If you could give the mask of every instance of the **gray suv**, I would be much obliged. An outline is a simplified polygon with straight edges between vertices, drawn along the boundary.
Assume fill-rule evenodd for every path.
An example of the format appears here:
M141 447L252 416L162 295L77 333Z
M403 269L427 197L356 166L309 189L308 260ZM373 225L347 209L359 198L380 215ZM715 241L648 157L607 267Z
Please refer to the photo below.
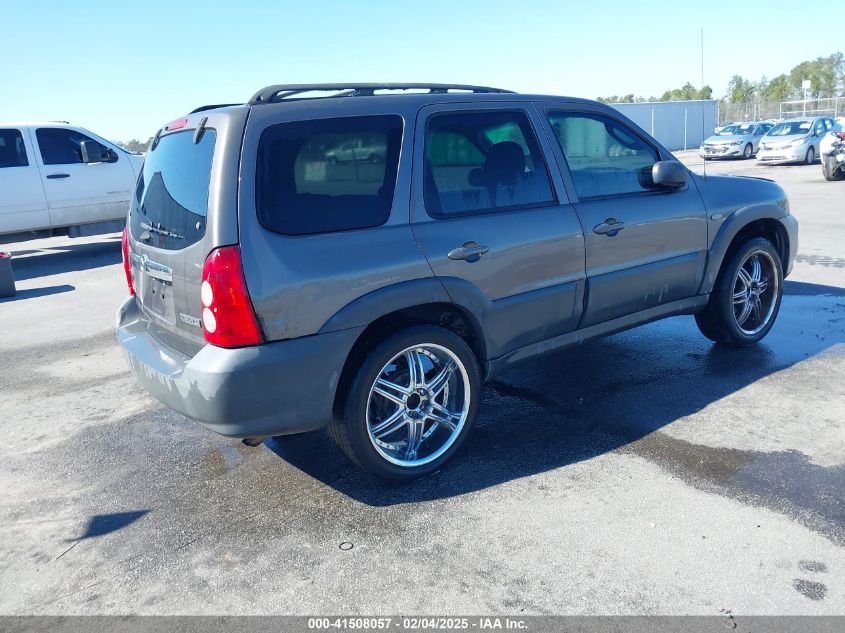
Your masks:
M523 95L477 86L403 84L273 85L258 92L247 104L202 107L156 133L135 190L122 247L129 295L117 312L117 336L138 382L163 403L215 431L254 444L264 438L326 428L347 457L373 475L406 480L437 470L462 447L476 420L483 382L528 359L669 316L692 313L705 336L724 345L750 345L763 338L774 323L797 246L797 225L781 187L765 179L695 175L645 132L614 109L589 100ZM368 147L344 160L337 160L337 147Z

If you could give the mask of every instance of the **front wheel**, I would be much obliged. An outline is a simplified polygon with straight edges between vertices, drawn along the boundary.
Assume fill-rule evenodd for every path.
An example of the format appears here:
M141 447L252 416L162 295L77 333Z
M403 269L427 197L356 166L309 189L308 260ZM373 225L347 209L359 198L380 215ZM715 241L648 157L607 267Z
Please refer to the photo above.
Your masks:
M745 346L753 344L764 338L773 325L779 310L783 289L783 275L780 257L773 243L764 238L753 238L741 246L723 266L709 299L707 306L695 316L699 328L706 337L716 342L737 346Z
M808 150L805 159L806 164L808 165L812 165L815 161L815 152L814 147L811 146Z
M753 152L753 147L751 143L748 143L745 147L743 153L743 159L747 160L752 158Z
M361 358L349 360L359 366L348 368L354 373L330 427L332 439L349 459L373 475L393 480L410 480L435 472L459 450L474 424L480 398L480 370L474 354L464 340L449 330L437 326L422 325L411 327L387 337Z

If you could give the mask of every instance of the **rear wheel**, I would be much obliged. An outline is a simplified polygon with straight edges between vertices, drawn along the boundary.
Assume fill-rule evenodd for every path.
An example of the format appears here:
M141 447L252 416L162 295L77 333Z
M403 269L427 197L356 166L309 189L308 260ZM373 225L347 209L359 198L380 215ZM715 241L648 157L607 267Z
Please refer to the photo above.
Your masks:
M452 331L435 326L421 325L409 328L387 337L357 362L359 367L353 367L354 375L330 427L332 439L349 459L373 475L393 480L411 480L436 471L461 448L474 423L479 402L481 378L477 360L468 345Z
M814 147L811 146L808 150L805 159L806 164L809 165L813 164L815 161L815 152Z
M743 153L743 158L747 160L752 158L753 152L753 147L751 143L748 143L745 147Z
M729 345L744 346L753 344L764 338L776 320L782 298L783 284L782 266L778 252L772 243L764 238L753 238L740 247L722 267L706 308L695 316L700 331L711 340Z

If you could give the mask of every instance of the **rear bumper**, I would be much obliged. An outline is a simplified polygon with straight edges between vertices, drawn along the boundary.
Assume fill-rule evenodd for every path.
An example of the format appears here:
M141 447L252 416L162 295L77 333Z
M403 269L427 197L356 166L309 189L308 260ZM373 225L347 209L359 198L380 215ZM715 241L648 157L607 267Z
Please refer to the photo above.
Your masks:
M323 428L330 422L335 395L341 372L351 347L364 327L229 350L206 344L192 359L161 343L148 332L146 319L133 297L128 297L117 311L117 338L135 378L149 393L174 410L220 434L233 437L253 437L296 433Z

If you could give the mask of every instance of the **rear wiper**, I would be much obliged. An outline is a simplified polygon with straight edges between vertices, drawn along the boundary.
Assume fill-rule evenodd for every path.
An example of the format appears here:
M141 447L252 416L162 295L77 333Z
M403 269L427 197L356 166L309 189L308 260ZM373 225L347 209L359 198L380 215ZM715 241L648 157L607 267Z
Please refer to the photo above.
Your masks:
M152 233L155 233L177 239L185 239L185 236L173 232L163 227L159 223L155 226L151 223L141 222L139 225L142 230ZM142 234L141 239L144 239Z

